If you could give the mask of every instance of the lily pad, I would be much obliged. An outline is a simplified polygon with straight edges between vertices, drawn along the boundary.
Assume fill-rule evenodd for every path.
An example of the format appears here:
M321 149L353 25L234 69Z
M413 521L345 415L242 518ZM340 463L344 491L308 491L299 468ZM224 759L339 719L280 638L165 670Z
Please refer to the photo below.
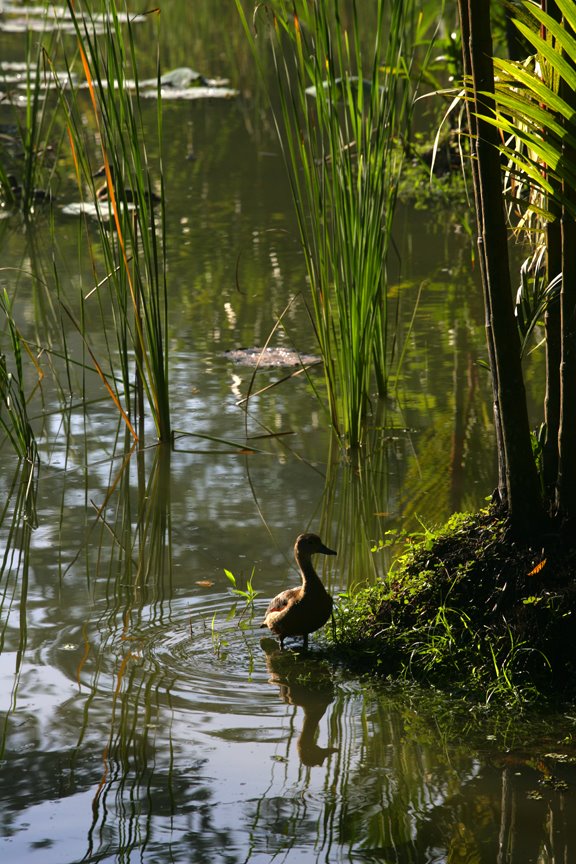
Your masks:
M62 207L61 211L64 215L78 217L76 216L86 215L99 221L112 221L113 215L109 202L98 202L82 201L80 202L70 202ZM126 205L128 210L135 210L135 205L129 203ZM119 203L119 209L123 207L122 203Z
M239 97L239 91L231 88L223 87L191 87L182 89L178 89L173 87L161 88L161 96L163 101L178 100L187 100L189 101L203 99L231 99ZM145 98L157 98L157 90L143 90L140 95Z
M24 10L21 3L1 2L0 7L0 30L7 32L23 33L28 32L48 32L52 30L58 30L61 32L76 33L74 23L67 7L50 4L44 5L34 5L26 6ZM105 13L101 13L90 16L90 23L95 34L102 34L114 19ZM144 22L147 16L143 14L130 15L130 23ZM117 11L117 20L125 24L128 20L128 13Z

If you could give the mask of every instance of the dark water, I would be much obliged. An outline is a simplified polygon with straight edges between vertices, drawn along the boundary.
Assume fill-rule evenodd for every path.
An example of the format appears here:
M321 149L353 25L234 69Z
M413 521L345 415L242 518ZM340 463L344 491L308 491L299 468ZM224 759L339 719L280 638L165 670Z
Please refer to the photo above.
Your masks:
M135 455L97 374L78 368L67 384L58 352L43 355L41 384L28 372L41 460L35 520L11 522L22 473L6 443L0 452L0 488L6 505L0 538L5 553L0 620L0 851L3 860L61 864L83 861L518 862L570 861L575 849L572 791L574 718L546 717L520 728L514 717L495 721L436 696L365 681L328 661L317 639L308 654L279 650L256 626L269 597L295 579L290 547L300 530L315 529L340 553L324 565L323 577L335 593L384 574L390 557L372 550L390 529L422 530L458 510L478 507L494 485L492 434L480 302L463 215L421 210L405 197L397 213L391 298L398 305L399 343L407 342L401 385L375 422L378 445L361 469L344 463L330 436L327 414L302 376L251 398L247 412L238 401L284 374L235 364L224 355L227 350L264 344L284 309L291 304L273 344L314 354L316 348L306 309L307 287L284 167L252 60L231 2L162 3L161 42L163 69L186 65L229 79L241 94L235 101L167 102L164 112L172 412L177 446L169 458L151 447ZM59 296L72 300L94 287L81 224L63 212L74 191L70 156L62 153L53 221L41 213L26 231L14 217L0 220L3 267L0 280L12 299L21 333L35 345L57 346L64 331L70 355L81 361L84 349L74 327L56 312ZM232 590L223 569L232 571L242 589L251 574L258 594L252 613ZM25 33L0 33L5 61L23 61ZM107 310L98 310L89 340L95 354L105 355ZM137 43L143 66L153 68L153 32L143 33ZM14 122L14 111L2 103L0 122ZM321 387L321 370L314 368L311 377ZM144 439L154 444L151 424ZM14 12L0 22L21 20Z

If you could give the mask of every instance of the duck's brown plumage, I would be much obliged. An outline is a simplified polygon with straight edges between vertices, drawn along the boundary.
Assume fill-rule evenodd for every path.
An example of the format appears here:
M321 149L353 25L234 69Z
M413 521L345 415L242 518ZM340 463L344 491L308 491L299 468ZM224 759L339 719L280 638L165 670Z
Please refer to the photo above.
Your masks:
M325 546L318 535L310 533L300 534L295 543L294 553L302 578L302 583L300 587L288 589L277 595L270 603L264 617L261 627L267 627L280 638L281 647L286 636L303 636L306 647L308 634L322 627L330 617L333 604L332 598L323 585L312 565L311 556L317 553L335 556L336 552Z
M128 204L138 204L141 200L139 194L132 189L124 186L117 179L113 167L109 165L109 176L113 186L115 198ZM110 192L108 184L108 178L103 164L96 172L92 174L92 178L106 178L104 182L96 191L96 199L99 201L107 201L110 197ZM146 189L143 192L143 197L149 206L153 206L161 201L161 197L152 190Z

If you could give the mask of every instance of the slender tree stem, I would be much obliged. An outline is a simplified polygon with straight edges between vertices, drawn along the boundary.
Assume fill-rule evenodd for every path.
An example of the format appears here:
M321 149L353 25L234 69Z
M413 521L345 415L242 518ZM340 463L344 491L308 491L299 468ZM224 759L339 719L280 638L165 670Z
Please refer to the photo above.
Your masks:
M573 252L576 247L576 222L570 211L576 204L576 192L571 183L564 181L562 187L564 203L562 213L562 285L560 299L561 358L560 367L560 418L558 434L558 465L557 502L560 515L570 524L576 522L576 399L574 389L576 378L576 259ZM571 106L572 110L576 110L576 93L562 78L560 84L560 96ZM563 159L572 164L576 155L574 147L565 140L563 144ZM569 127L568 132L573 132L573 121L564 120L564 124ZM575 61L564 52L564 59L573 66Z
M492 113L493 101L489 94L494 93L494 81L490 19L490 5L484 0L459 0L460 19L462 23L464 63L471 73L471 100L468 104L469 116L476 114L476 126L471 122L471 129L475 131L477 165L474 175L482 275L485 305L488 349L495 390L495 416L500 476L505 480L505 500L515 530L520 533L533 530L540 520L542 511L538 479L531 446L525 390L521 366L520 341L515 321L510 278L507 233L503 202L497 132L483 117Z

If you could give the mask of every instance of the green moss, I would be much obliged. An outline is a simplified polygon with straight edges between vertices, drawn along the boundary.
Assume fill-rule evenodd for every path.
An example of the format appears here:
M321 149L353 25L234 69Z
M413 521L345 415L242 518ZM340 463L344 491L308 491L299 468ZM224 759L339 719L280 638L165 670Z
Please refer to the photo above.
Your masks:
M547 534L524 546L512 539L507 520L500 518L496 511L488 509L476 515L456 514L435 536L427 532L419 542L412 542L391 568L386 581L343 598L337 607L334 642L349 660L394 677L408 677L474 696L477 700L520 703L546 697L571 697L576 689L576 641L573 637L573 618L576 612L576 591L573 578L576 571L576 555L573 548L563 549L558 537Z

